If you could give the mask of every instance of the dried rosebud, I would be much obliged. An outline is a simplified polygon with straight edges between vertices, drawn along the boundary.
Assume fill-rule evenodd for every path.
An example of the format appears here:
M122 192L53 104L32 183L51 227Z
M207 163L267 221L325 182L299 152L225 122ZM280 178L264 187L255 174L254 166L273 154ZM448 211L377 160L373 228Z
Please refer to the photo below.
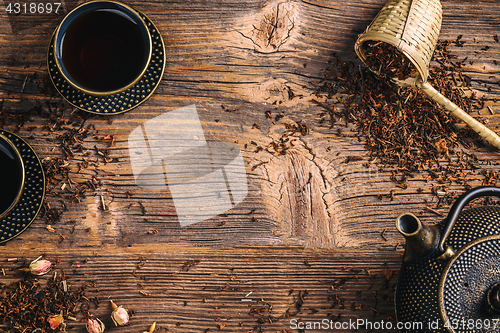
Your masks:
M31 262L29 266L29 271L34 275L43 275L47 273L50 270L51 262L47 260L41 259L41 257L39 257Z
M142 333L153 333L156 327L156 322L152 322L154 323L150 326L149 331L145 331Z
M60 315L52 315L48 317L47 321L49 322L50 326L51 329L54 330L60 325L64 322L62 314L58 314Z
M121 306L117 306L111 299L111 303L113 311L111 315L111 317L116 326L123 326L128 324L129 320L129 316L128 311Z
M86 328L87 328L88 333L103 333L105 329L105 327L104 323L97 318L95 319L88 319Z

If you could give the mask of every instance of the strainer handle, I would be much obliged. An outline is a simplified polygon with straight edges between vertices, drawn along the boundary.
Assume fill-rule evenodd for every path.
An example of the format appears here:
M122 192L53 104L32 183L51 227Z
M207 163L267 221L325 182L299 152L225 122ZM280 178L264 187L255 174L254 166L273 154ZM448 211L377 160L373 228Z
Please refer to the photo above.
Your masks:
M492 186L484 186L475 188L463 194L454 204L450 210L447 216L445 224L439 244L438 248L440 252L445 252L444 244L450 233L461 212L466 205L471 201L477 198L485 196L493 196L500 197L500 188Z
M483 138L498 149L500 149L500 137L493 131L462 110L462 109L447 98L439 92L432 86L426 81L425 83L420 82L417 86L419 88L426 94L445 109L447 110L456 117L464 122L471 128L481 137Z

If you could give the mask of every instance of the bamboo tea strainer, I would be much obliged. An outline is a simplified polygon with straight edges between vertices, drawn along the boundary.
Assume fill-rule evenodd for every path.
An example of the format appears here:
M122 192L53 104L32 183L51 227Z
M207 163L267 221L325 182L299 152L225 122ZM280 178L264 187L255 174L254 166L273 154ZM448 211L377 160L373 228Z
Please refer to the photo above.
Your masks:
M414 75L404 79L392 78L393 81L401 86L409 86L419 89L452 114L463 121L483 138L500 150L500 137L494 132L465 112L459 107L439 92L427 82L429 64L437 42L442 20L442 8L439 0L389 0L365 31L359 37L355 44L355 50L360 59L376 74L380 74L379 69L370 67L367 61L367 42L384 42L391 45L401 52L412 63L416 70Z

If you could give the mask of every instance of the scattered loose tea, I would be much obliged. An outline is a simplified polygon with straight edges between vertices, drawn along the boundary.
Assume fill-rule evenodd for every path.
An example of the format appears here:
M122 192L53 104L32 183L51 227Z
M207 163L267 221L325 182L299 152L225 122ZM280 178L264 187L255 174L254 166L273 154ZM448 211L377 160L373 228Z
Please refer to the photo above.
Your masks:
M495 185L498 178L490 177L477 173L478 168L485 166L486 162L481 160L472 152L464 150L481 144L480 138L469 127L461 126L459 121L420 91L410 88L403 88L359 65L335 59L335 64L325 72L324 79L315 83L317 87L318 104L328 113L321 114L330 116L330 128L336 127L336 133L340 136L346 136L338 123L342 119L349 130L354 125L355 136L366 144L370 162L379 165L379 170L393 170L392 180L401 188L407 188L409 179L413 178L417 173L423 174L425 179L441 184L462 184L464 192L472 186L487 185ZM454 42L442 41L437 44L430 70L429 83L468 113L483 108L487 97L478 98L471 88L472 79L464 73L463 66L467 58L458 61L449 49ZM460 193L451 192L437 202L437 208L451 204ZM371 45L370 52L375 53L387 54L386 45ZM405 68L400 63L393 68ZM327 125L322 117L321 126ZM483 178L480 182L469 180Z
M57 271L54 278L51 277L47 280L40 280L30 275L25 275L23 279L6 286L0 287L0 324L5 324L11 332L34 332L39 331L43 333L65 330L64 319L70 317L75 318L79 312L85 317L89 315L88 311L83 311L84 308L89 309L89 303L99 304L97 298L90 298L86 297L84 287L74 289L67 284L66 277L63 271Z

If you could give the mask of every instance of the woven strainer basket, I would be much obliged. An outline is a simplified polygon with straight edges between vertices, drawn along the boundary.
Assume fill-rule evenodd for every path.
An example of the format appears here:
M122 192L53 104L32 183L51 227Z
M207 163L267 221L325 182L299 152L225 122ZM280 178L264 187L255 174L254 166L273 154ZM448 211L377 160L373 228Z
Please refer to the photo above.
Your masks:
M439 0L389 0L365 31L358 38L355 44L355 50L360 59L367 65L366 50L366 42L385 42L395 47L409 59L416 69L418 74L405 80L391 79L401 86L410 86L419 89L448 111L471 127L477 134L500 150L500 138L497 134L469 115L430 85L427 81L429 64L437 42L441 26L442 16L442 8ZM375 74L380 75L377 68L370 68Z
M417 70L420 76L422 81L426 81L428 76L428 67L437 42L441 26L442 16L442 8L439 0L390 0L378 14L362 35L360 35L355 45L355 51L362 61L366 63L364 43L368 41L381 41L392 45L402 52L413 64Z

